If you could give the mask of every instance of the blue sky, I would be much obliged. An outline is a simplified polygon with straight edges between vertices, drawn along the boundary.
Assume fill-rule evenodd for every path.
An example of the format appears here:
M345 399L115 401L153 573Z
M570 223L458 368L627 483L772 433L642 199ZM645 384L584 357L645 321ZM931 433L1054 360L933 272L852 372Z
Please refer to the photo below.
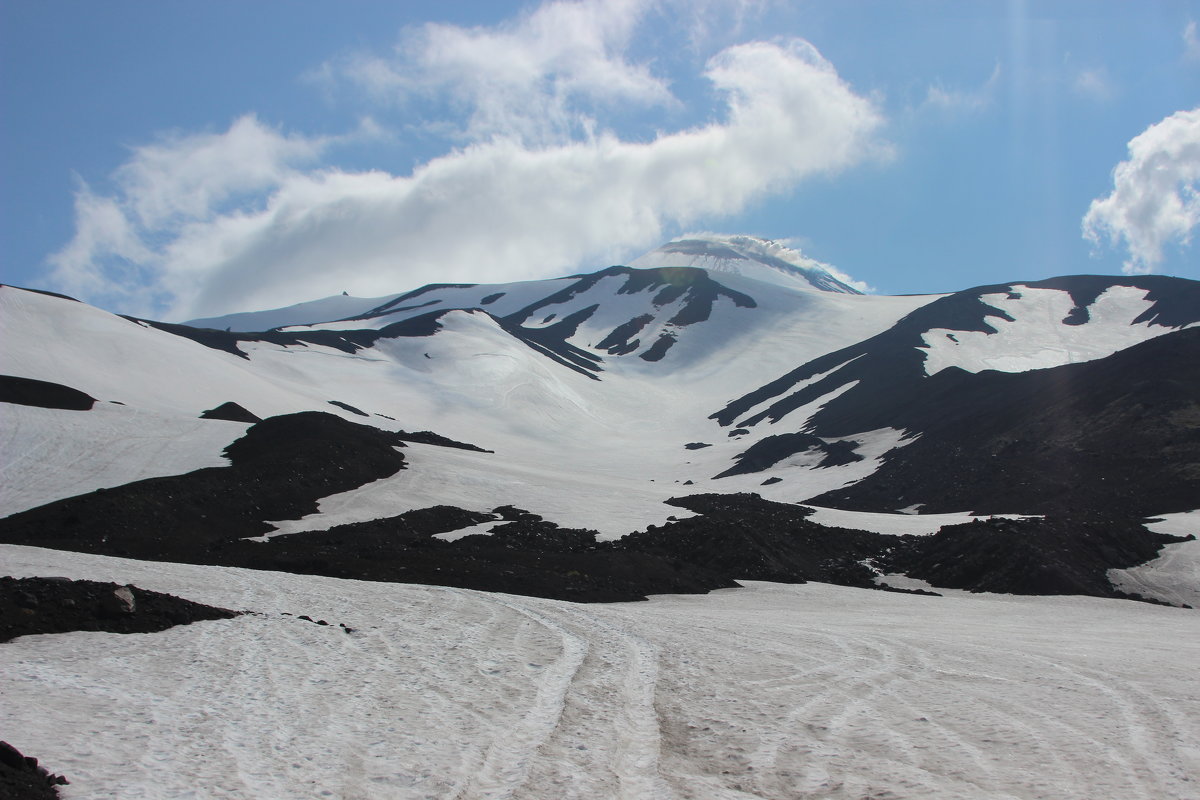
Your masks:
M1200 279L1193 229L1200 220L1200 2L777 2L746 0L613 0L606 2L199 2L0 0L0 281L66 292L112 310L172 320L283 305L337 293L378 296L436 281L495 282L556 276L624 261L686 232L746 233L782 240L883 293L940 292L982 284L1076 273L1158 272Z

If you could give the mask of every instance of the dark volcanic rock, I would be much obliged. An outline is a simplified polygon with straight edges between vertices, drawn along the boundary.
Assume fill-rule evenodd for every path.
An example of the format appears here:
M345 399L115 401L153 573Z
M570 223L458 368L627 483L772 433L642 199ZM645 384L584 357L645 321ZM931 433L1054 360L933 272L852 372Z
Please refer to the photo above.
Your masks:
M500 515L501 519L507 522L515 521L530 522L538 522L544 520L541 516L520 508L510 505L505 505L493 509L493 513Z
M459 547L466 544L482 546L499 546L504 548L538 552L579 552L596 548L596 530L561 528L553 523L542 520L521 520L495 525L487 535L476 535L458 540Z
M676 336L672 333L662 333L656 341L643 353L639 357L644 360L653 362L661 360L669 349L676 343Z
M70 410L91 410L96 400L84 392L61 384L16 376L0 375L0 402L47 408Z
M380 339L407 337L426 337L434 335L441 327L439 320L448 311L439 309L391 324L377 330L371 329L341 331L317 330L246 332L225 331L129 317L124 317L135 323L155 328L193 341L199 344L249 360L249 356L238 345L243 342L264 342L285 347L307 347L311 345L329 347L349 354L370 346Z
M735 585L730 578L693 565L652 555L621 552L609 545L596 543L594 532L561 528L533 514L509 507L504 513L517 520L497 525L493 534L465 536L453 542L433 538L434 534L494 520L496 515L442 506L412 511L395 517L276 537L264 543L244 541L230 543L221 551L225 562L256 568L369 580L439 585L588 602L608 602L644 599L649 594L667 592L699 592Z
M982 372L974 375L952 367L926 379L920 401L896 411L887 425L923 434L913 442L887 455L881 468L862 482L809 499L816 505L865 510L889 510L922 502L925 514L970 509L978 513L1022 512L1072 516L1081 507L1125 517L1192 510L1200 493L1200 327L1157 337L1103 359L1022 373Z
M633 343L641 341L635 337L641 330L653 320L653 315L645 314L633 318L615 328L596 345L596 349L608 351L612 355L626 354L637 346L631 347Z
M317 500L393 474L404 467L404 456L395 449L403 445L394 434L321 412L304 412L270 418L250 427L243 436L225 448L232 465L203 469L182 475L143 480L50 503L0 520L0 541L69 550L190 563L221 563L217 549L222 542L263 534L272 529L267 520L295 519L317 511Z
M65 777L51 773L39 764L37 758L24 755L9 743L0 740L0 800L54 800L59 797L56 786L70 783Z
M863 460L862 456L853 451L858 447L854 441L842 441L828 442L811 434L801 432L774 435L763 438L735 457L738 463L714 477L719 478L762 471L793 455L810 450L815 450L823 454L817 466L822 468L847 464Z
M66 300L73 302L81 302L73 297L63 294L47 290L15 286L10 284L0 283L0 288L10 288L22 291L34 293L56 298Z
M383 519L255 541L247 539L270 530L266 521L298 517L316 510L316 500L392 474L403 467L399 436L316 411L272 418L256 424L225 450L232 466L137 482L60 501L0 520L0 541L147 559L233 566L360 579L430 584L557 598L581 602L632 600L659 593L700 592L737 585L735 580L818 581L877 589L869 561L944 585L996 591L1114 595L1103 572L1153 558L1166 538L1148 534L1135 523L1109 519L1086 522L1047 521L1020 526L1016 537L1000 522L945 529L935 537L900 537L826 527L810 521L807 507L767 501L755 494L698 494L669 501L699 514L608 542L597 542L593 531L562 528L526 510L507 505L484 513L448 506L419 509ZM94 614L114 625L138 619L149 607L140 590L121 598L112 586ZM17 587L12 594L13 615L38 616L47 602L35 592ZM450 543L435 535L495 520L491 535L469 535Z
M238 422L253 423L260 422L261 418L234 402L230 401L203 412L200 417L204 419L214 419Z
M619 548L680 559L733 578L790 582L820 581L874 589L873 572L858 562L879 555L895 542L897 538L875 533L821 526L806 519L813 511L800 506L764 500L756 494L702 494L668 500L669 504L687 508L701 515L628 535L615 543Z
M887 331L838 351L821 356L731 402L710 417L724 426L733 424L753 408L778 397L767 409L741 421L740 425L754 425L763 420L778 421L791 412L847 384L854 384L815 414L808 425L812 432L825 437L843 436L894 425L897 408L915 413L937 413L938 407L921 406L925 354L923 335L933 329L993 334L998 332L989 319L1012 320L1009 314L984 302L983 296L1018 291L1023 287L1068 291L1077 307L1068 318L1078 322L1090 304L1105 290L1114 286L1128 286L1147 290L1146 298L1154 303L1135 323L1144 322L1173 329L1200 320L1200 282L1164 276L1145 275L1114 278L1095 276L1070 276L1023 284L988 285L944 296L910 313Z
M367 417L371 415L353 406L342 401L332 400L327 402L328 403L357 415Z
M77 631L103 631L117 633L146 633L162 631L174 626L204 620L226 619L238 616L238 612L208 606L170 595L118 584L56 578L26 578L0 577L0 642L6 642L19 636Z
M1103 519L1029 518L1020 520L993 519L943 527L938 533L927 537L912 537L885 558L885 571L902 572L940 587L1028 595L1087 595L1101 597L1121 597L1108 580L1107 571L1135 566L1155 558L1163 545L1186 539L1147 531L1137 520Z
M881 512L923 502L926 513L970 509L983 512L1067 513L1078 507L1133 514L1191 510L1200 487L1200 329L1170 330L1200 320L1200 282L1160 276L1105 277L1073 276L1032 283L986 286L942 297L912 312L889 330L847 348L817 358L739 398L711 416L722 425L749 427L764 422L776 423L795 410L840 391L806 421L804 432L828 439L886 428L905 431L913 442L885 456L883 468L858 484L809 499L819 505ZM997 333L992 323L1010 316L983 301L986 294L1019 293L1025 287L1066 291L1075 305L1065 322L1079 324L1096 298L1113 285L1143 289L1152 305L1137 321L1162 327L1164 335L1096 361L1020 373L981 372L974 374L952 367L927 377L923 336L932 329Z
M605 278L621 276L626 280L617 294L634 294L647 291L658 291L652 301L654 305L662 307L683 297L682 307L668 322L673 325L684 326L707 320L717 299L723 296L739 307L753 308L757 306L753 298L724 286L712 279L705 270L691 267L666 267L639 269L622 266L614 266L591 274L575 276L576 280L571 285L530 305L506 318L520 325L541 308L568 302L577 295L591 288Z
M484 453L493 453L494 451L488 450L473 444L457 441L430 431L423 431L413 432L399 431L396 435L402 442L425 444Z

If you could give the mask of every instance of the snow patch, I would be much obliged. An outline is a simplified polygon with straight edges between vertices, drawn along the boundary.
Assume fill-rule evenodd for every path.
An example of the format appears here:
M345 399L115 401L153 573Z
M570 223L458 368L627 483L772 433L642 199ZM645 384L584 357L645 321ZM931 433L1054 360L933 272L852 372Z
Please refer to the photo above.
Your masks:
M1136 287L1114 286L1108 289L1087 309L1089 321L1081 326L1062 323L1075 307L1067 291L1014 285L1011 292L982 295L982 302L1008 314L1013 321L990 315L985 321L998 331L993 334L976 331L933 329L923 334L926 375L933 375L949 367L957 367L973 374L988 369L1006 372L1019 372L1099 359L1136 344L1176 330L1165 326L1132 322L1153 304L1146 299L1147 291Z
M1134 593L1176 605L1187 605L1200 609L1200 509L1188 512L1164 515L1157 521L1144 526L1151 531L1179 536L1197 536L1195 540L1166 545L1160 552L1159 558L1129 569L1109 571L1108 577L1116 589L1130 593Z
M967 523L979 519L1003 518L1008 519L1025 519L1021 514L973 516L970 512L931 514L919 514L915 512L880 513L827 508L805 504L815 511L808 519L825 526L862 530L893 535L930 535L936 533L942 526ZM889 578L888 585L896 585Z

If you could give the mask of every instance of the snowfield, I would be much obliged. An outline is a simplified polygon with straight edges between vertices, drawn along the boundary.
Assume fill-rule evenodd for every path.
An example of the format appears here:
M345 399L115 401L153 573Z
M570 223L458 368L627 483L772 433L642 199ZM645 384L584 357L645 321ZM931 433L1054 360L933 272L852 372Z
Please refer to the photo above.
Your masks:
M793 586L758 583L705 596L660 596L646 603L586 605L442 588L127 560L3 545L3 573L111 580L257 613L145 635L78 633L23 637L0 647L4 738L70 779L64 798L749 798L1123 798L1200 798L1200 683L1200 613L1125 601L988 595L912 596L811 584ZM302 613L331 623L323 627L297 618Z
M227 466L229 462L221 453L226 446L244 434L248 424L186 417L102 402L89 412L64 412L60 410L5 404L0 412L0 451L6 455L0 463L0 515L14 514L61 498L154 477L184 473L203 468Z
M1171 332L1173 328L1134 321L1153 306L1147 291L1136 287L1114 286L1108 289L1087 308L1087 324L1069 325L1060 322L1072 313L1074 303L1068 292L1014 285L1011 292L983 295L980 301L1010 316L1011 321L994 315L987 317L987 324L997 332L932 330L923 335L926 351L926 373L931 376L949 367L957 367L973 373L988 369L1009 372L1019 372L1099 359L1143 341Z

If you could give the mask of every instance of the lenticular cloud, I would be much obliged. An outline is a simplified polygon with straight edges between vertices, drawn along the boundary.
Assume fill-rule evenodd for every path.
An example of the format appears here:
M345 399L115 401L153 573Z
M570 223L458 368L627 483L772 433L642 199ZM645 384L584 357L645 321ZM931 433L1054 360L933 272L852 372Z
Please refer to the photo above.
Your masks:
M1126 273L1152 273L1163 261L1165 247L1172 243L1189 244L1192 231L1200 221L1200 108L1178 112L1151 126L1128 143L1129 159L1118 164L1114 170L1114 189L1108 196L1094 200L1083 220L1084 237L1098 245L1105 238L1114 247L1124 244L1130 254L1123 267Z

